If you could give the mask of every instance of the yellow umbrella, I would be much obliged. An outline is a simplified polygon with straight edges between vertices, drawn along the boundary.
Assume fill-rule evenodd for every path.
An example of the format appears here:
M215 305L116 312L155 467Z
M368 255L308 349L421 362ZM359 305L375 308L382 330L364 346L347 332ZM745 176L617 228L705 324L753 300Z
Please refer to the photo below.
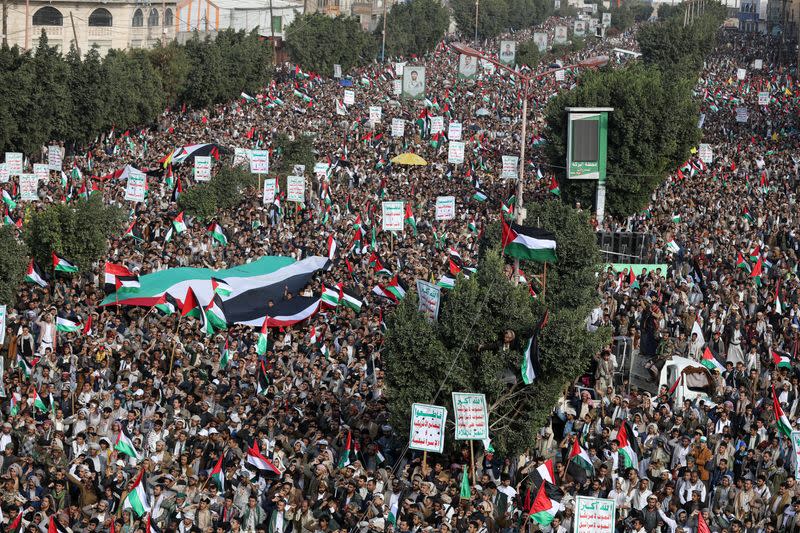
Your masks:
M427 165L427 162L421 157L416 154L412 153L405 153L397 156L390 160L393 164L408 165L418 165L422 166Z

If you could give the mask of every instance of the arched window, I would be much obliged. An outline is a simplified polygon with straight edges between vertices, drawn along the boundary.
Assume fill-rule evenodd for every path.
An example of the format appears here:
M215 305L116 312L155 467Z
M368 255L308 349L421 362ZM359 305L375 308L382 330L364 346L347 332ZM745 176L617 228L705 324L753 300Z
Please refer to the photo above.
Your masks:
M112 27L112 16L110 12L106 9L102 8L98 8L93 11L89 17L88 22L89 27Z
M32 23L35 26L63 26L63 16L59 10L49 6L45 6L35 12L33 16Z
M167 8L164 14L164 25L167 27L171 27L173 24L173 13L171 9Z
M142 27L143 25L143 15L142 10L137 8L134 13L133 15L132 22L132 27Z
M159 24L159 15L158 11L154 8L150 11L148 19L148 26L152 27L160 25Z

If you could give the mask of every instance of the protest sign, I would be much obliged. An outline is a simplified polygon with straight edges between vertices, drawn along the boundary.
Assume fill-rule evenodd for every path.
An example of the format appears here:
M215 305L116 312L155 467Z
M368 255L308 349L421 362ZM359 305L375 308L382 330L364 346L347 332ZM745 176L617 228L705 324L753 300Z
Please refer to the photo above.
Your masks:
M404 134L404 129L405 123L404 119L398 118L393 118L391 126L391 137L402 137Z
M737 80L744 80L746 76L746 69L740 68L738 68L737 71Z
M749 116L749 112L747 108L743 107L738 107L740 108L736 108L736 123L747 123Z
M474 57L469 55L461 54L459 58L459 64L458 77L461 79L474 79L477 74L478 60Z
M405 62L399 62L394 64L395 68L395 75L399 77L404 75L403 74L405 65Z
M62 170L62 157L61 150L60 146L56 145L50 145L48 148L48 164L49 170L53 170L58 171Z
M451 220L455 218L455 196L439 196L436 198L435 211L435 220Z
M344 95L343 100L345 105L353 105L355 100L355 94L353 90L344 89Z
M369 122L376 123L381 122L382 118L382 108L379 106L369 106Z
M405 97L415 99L423 99L425 95L426 71L425 67L415 66L414 67L408 66L403 69L402 90L402 95Z
M404 207L404 201L384 201L382 204L382 231L403 231Z
M35 174L19 174L19 185L20 201L39 201L38 192L38 185L39 181Z
M1 163L0 166L0 183L4 183L8 182L10 178L8 168L6 163Z
M615 530L615 501L610 499L596 498L584 496L576 496L575 513L575 531L582 533L608 533Z
M448 134L447 136L450 141L456 141L461 140L462 136L462 124L459 122L453 121L449 123L448 130Z
M710 144L704 143L700 143L698 149L698 154L701 160L705 163L713 163L713 152Z
M418 311L424 315L428 322L432 323L437 321L441 297L441 288L423 280L417 280L418 304Z
M506 179L516 179L518 176L518 165L519 160L518 156L510 156L502 155L502 165L501 178Z
M753 68L756 70L761 70L763 67L763 60L761 59L755 59L753 63Z
M554 32L554 44L566 44L568 36L568 28L565 26L556 26Z
M488 416L485 395L480 393L463 393L453 392L452 397L454 410L455 426L455 440L481 440L489 438L488 427Z
M763 91L758 93L758 105L763 106L765 106L769 104L770 95L769 92Z
M276 194L276 190L277 180L274 178L268 178L264 180L264 185L262 199L263 205L270 205L274 202Z
M146 175L142 172L134 168L130 168L127 180L124 199L127 201L138 202L144 201L146 188Z
M293 167L292 175L299 176L304 176L305 174L305 165L301 164L294 164Z
M341 78L342 76L341 64L334 64L333 69L334 73L333 74L334 78Z
M795 479L800 475L800 431L794 431L791 433L791 437L793 448L795 468Z
M499 62L505 65L513 65L515 62L515 55L516 43L513 41L500 41L500 47L498 56L499 58Z
M23 171L23 154L18 152L5 152L5 161L7 165L9 174L11 176L20 175Z
M300 203L304 203L305 199L305 176L297 176L291 175L287 177L287 201Z
M540 53L546 51L548 47L548 37L547 33L543 32L535 32L533 36L533 40L537 47Z
M430 119L430 127L431 131L429 132L433 135L442 132L444 129L444 120L443 116L431 116Z
M3 345L5 339L6 329L7 305L0 305L0 346Z
M464 162L464 143L460 141L453 141L449 143L448 150L448 163L456 164L460 164Z
M315 175L317 175L321 174L326 175L330 167L330 164L326 162L317 162L314 167L313 171Z
M250 155L250 150L244 148L236 147L235 146L233 162L233 166L238 166L242 165L247 164L249 165Z
M393 86L393 94L397 96L401 95L402 93L402 80L400 79L394 79L396 80L392 80Z
M252 150L250 154L250 172L256 174L265 174L269 172L269 150Z
M196 181L210 181L211 177L211 156L195 156L194 167L194 176Z
M43 181L47 181L49 178L49 164L37 163L33 165L33 172L36 176L38 180Z
M441 453L444 446L447 412L446 408L432 405L413 403L410 427L409 448L413 450Z
M611 13L609 12L606 12L602 13L602 26L606 28L610 27L611 25Z

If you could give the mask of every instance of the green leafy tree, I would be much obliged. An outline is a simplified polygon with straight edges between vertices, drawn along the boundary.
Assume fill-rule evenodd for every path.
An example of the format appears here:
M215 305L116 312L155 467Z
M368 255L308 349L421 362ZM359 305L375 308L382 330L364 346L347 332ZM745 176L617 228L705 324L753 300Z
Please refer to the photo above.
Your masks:
M421 56L432 50L445 35L450 19L448 10L442 3L434 0L411 0L407 2L393 4L387 16L386 56L407 56L414 54ZM383 20L381 16L375 31L375 38L380 42L383 25Z
M9 48L3 45L0 49L0 146L6 149L13 148L20 137L19 128L19 121L24 120L24 113L27 109L28 103L28 95L31 89L32 75L30 71L21 67L29 60L29 56L21 54L18 47Z
M517 49L516 60L519 65L523 65L533 69L537 67L540 61L540 52L536 43L531 39L520 44Z
M500 34L508 27L509 7L507 0L483 0L479 3L478 34L479 39L493 38ZM452 0L450 4L457 27L460 33L471 38L474 36L475 26L475 0Z
M185 87L180 99L189 105L195 107L205 107L217 101L221 98L226 81L221 50L208 39L201 41L196 35L184 45L189 60L190 68Z
M218 101L225 101L237 98L242 91L254 94L265 86L270 79L272 66L272 49L267 42L261 40L256 30L248 33L229 29L219 33L213 42L213 46L219 47L226 81Z
M313 144L313 137L305 135L301 135L292 140L286 134L278 134L274 141L275 153L276 155L274 163L271 162L271 170L276 173L281 174L286 174L292 169L293 165L300 164L305 165L307 173L311 171L316 162L316 157Z
M557 202L530 205L528 217L541 221L541 226L556 232L559 262L548 268L546 302L531 299L525 286L513 286L504 270L505 263L499 252L499 225L491 227L483 244L477 273L468 279L460 278L454 290L445 292L438 323L430 325L417 310L416 294L412 293L387 317L385 352L391 422L398 434L407 434L410 408L413 401L448 405L452 391L482 392L486 394L489 411L490 436L496 449L511 454L522 451L534 442L538 428L545 423L564 387L587 370L590 359L610 339L607 330L593 335L586 331L585 318L596 304L595 277L600 267L599 251L585 212L579 212ZM525 344L544 313L549 308L550 320L541 337L541 358L543 373L534 384L526 386L521 380L520 370ZM510 350L501 350L501 341L507 329L514 332L518 343ZM539 265L523 264L527 269L538 269Z
M377 44L374 38L362 29L357 18L341 16L333 18L320 13L298 16L286 29L287 38L286 43L292 60L306 70L331 75L333 71L333 64L339 64L345 72L357 65L367 63L376 57Z
M545 131L548 157L556 168L564 166L566 150L567 118L564 107L613 107L614 111L609 113L607 198L606 209L615 216L626 216L643 209L653 191L664 179L667 173L681 164L688 158L691 148L700 140L700 130L696 127L700 108L692 93L693 81L685 78L675 78L662 73L658 69L639 64L633 64L625 68L585 72L574 90L563 92L549 102L544 114L548 127ZM560 182L564 199L570 202L580 200L584 206L593 204L596 184L564 179L562 174Z
M24 240L39 265L50 265L52 251L63 255L76 262L81 270L88 270L92 263L104 255L108 248L108 240L111 236L119 234L126 222L126 213L122 208L103 204L101 196L97 195L85 200L79 200L71 204L52 204L34 213L24 229Z
M249 187L256 187L258 183L258 178L241 168L224 165L218 169L209 182L194 185L183 192L178 201L179 208L188 214L207 221L217 216L219 211L237 206L243 199L245 190Z
M105 81L103 75L101 59L97 50L93 48L87 52L86 57L82 59L73 45L65 58L68 68L68 78L67 82L72 102L72 111L73 117L70 121L68 139L80 142L86 142L95 136L97 132L109 126L103 94Z
M16 301L17 293L25 275L28 259L28 249L16 236L17 229L12 226L6 225L0 228L0 305L13 305Z
M148 58L154 70L159 76L167 101L173 103L177 101L179 96L184 92L191 66L184 46L180 45L175 41L171 41L165 46L161 45L153 47L148 54Z
M552 7L553 3L542 0L507 0L508 4L508 10L507 29L514 30L522 30L541 23L553 12Z

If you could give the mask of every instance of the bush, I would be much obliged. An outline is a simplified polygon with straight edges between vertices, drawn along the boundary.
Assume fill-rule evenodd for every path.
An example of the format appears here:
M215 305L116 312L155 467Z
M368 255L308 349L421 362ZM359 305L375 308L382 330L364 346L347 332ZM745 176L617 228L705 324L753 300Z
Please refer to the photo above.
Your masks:
M70 204L52 204L34 213L24 229L24 240L38 264L43 268L52 264L51 253L55 252L66 257L75 262L82 271L88 270L94 262L106 254L109 238L120 233L124 228L127 217L123 208L103 204L101 195L95 195L86 200L78 200Z
M25 274L28 261L28 250L24 243L17 238L17 230L11 225L0 226L0 303L12 306L16 303L16 297Z
M410 0L406 2L393 4L387 18L386 56L409 56L413 54L421 56L432 50L443 38L449 24L449 13L442 3L434 0ZM377 42L379 47L382 38L383 18L381 17L374 33Z
M224 165L212 176L211 181L194 185L183 192L178 200L179 208L190 215L207 221L216 217L219 210L229 209L236 206L242 201L245 190L249 187L256 187L258 183L258 177L241 168Z
M332 76L334 64L340 64L344 73L355 66L369 62L376 57L377 45L373 37L362 29L357 18L341 16L333 18L320 13L297 16L286 30L287 39L286 43L292 60L306 70Z
M585 331L585 318L596 304L595 279L600 260L595 238L586 215L555 201L529 205L528 220L539 220L542 227L555 231L558 245L558 263L548 268L547 301L531 299L525 286L514 286L504 271L505 263L499 252L500 230L498 223L490 227L484 240L477 273L468 279L459 278L454 290L445 292L438 323L429 324L417 310L416 293L410 293L387 318L385 352L391 425L400 434L407 434L411 402L421 402L448 405L452 391L478 391L486 393L492 444L501 453L511 455L522 451L535 441L537 429L545 423L564 387L587 370L590 359L609 339L607 330L593 335ZM519 376L524 346L546 308L550 308L550 320L541 337L541 357L543 373L531 386L524 386ZM502 350L500 341L508 328L516 333L516 345L510 350ZM524 268L540 272L540 265L523 263Z

